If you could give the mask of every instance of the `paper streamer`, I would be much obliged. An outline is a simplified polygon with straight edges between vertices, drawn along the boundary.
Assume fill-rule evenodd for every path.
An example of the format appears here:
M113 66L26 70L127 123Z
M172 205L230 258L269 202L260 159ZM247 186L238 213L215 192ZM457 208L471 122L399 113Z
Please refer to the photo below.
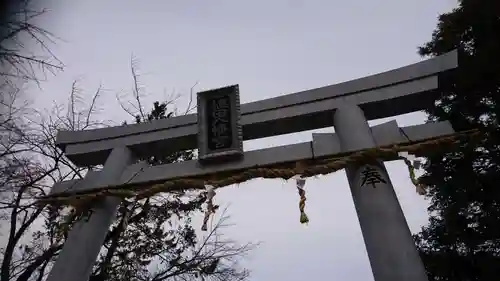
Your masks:
M415 156L410 154L407 152L399 152L398 154L402 159L408 168L409 173L411 182L413 183L416 188L416 192L420 195L424 195L426 194L425 185L419 182L419 181L416 177L415 173L415 169L419 169L421 166L421 160L416 158Z
M213 199L216 194L214 186L210 185L205 185L206 190L207 204L207 209L205 212L205 214L202 227L201 228L202 231L207 231L208 219L209 221L210 215L214 214L218 207L218 206L213 204Z

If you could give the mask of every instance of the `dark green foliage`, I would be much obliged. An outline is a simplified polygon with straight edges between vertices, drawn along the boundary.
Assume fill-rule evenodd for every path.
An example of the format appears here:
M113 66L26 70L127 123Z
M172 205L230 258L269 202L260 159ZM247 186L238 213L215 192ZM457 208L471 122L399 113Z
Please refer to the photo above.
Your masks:
M442 90L434 108L428 110L430 120L450 120L456 131L474 128L479 128L485 136L479 142L462 144L449 152L440 152L430 157L431 163L422 180L429 186L429 196L431 200L429 211L431 215L430 222L415 238L428 272L430 280L498 280L500 273L500 137L499 122L500 100L500 0L462 0L454 11L440 16L438 25L432 36L432 40L419 49L422 56L436 56L456 48L460 50L459 69L441 79Z
M142 117L141 115L135 115L136 123L149 122L156 120L164 119L169 118L174 116L173 112L167 113L167 105L166 101L160 104L157 100L153 105L151 112L146 116ZM194 158L194 154L192 150L183 151L175 152L169 155L162 157L156 157L154 156L146 160L152 165L156 165L176 162L190 160Z

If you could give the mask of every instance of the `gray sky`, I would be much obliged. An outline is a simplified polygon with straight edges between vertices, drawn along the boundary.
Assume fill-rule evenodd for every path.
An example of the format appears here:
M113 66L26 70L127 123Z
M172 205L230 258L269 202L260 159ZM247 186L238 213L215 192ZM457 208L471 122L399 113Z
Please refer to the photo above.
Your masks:
M130 57L133 53L139 61L142 83L149 94L143 100L148 109L152 101L164 98L164 92L188 93L191 86L198 80L197 91L239 83L243 103L341 82L403 66L422 60L416 53L417 46L429 40L440 13L451 10L456 1L446 0L314 1L286 0L274 1L145 1L52 0L45 3L53 11L44 23L45 27L63 39L53 50L66 65L66 70L42 85L43 89L31 88L38 107L50 107L53 102L63 103L67 100L72 81L78 78L80 86L89 97L101 82L106 90L100 102L101 118L112 120L116 123L131 119L120 108L114 95L119 92L131 92ZM227 235L242 242L259 241L264 242L244 264L253 271L251 280L280 280L297 281L334 276L337 280L373 280L344 171L306 181L308 199L306 209L311 221L308 226L300 225L297 207L298 199L294 183L277 180L254 180L219 192L215 199L217 203L230 206L231 221L237 224L226 231ZM412 232L417 232L427 221L426 202L416 194L403 163L391 162L387 166ZM245 142L245 150L255 149L311 140L311 131L290 135ZM395 117L400 126L422 123L426 118L422 112ZM177 105L182 109L187 100L185 96ZM320 131L332 133L333 127ZM377 124L394 118L371 122Z

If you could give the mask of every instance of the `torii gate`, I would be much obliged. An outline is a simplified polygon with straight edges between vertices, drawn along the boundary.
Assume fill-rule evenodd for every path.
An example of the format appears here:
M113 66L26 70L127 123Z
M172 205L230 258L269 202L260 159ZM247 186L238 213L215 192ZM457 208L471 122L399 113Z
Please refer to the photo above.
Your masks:
M81 131L60 131L57 136L57 144L74 164L80 166L104 164L102 171L88 173L84 180L72 180L55 184L46 201L68 199L69 204L80 197L102 195L104 200L94 201L90 216L74 224L60 255L48 277L48 281L87 281L109 228L115 217L117 208L124 196L146 197L156 192L188 188L203 188L203 180L182 181L187 178L212 178L215 173L232 174L247 170L244 174L210 183L218 187L244 181L254 177L289 177L298 173L305 177L320 173L324 174L345 167L375 281L427 281L426 274L383 162L398 159L397 151L406 150L414 151L414 145L455 133L448 121L400 128L395 121L369 128L367 121L421 110L431 107L441 74L458 67L457 51L453 51L441 56L397 69L338 84L240 105L238 87L234 86L198 93L198 113L140 124ZM313 141L246 152L242 148L242 141L333 126L336 133L312 134ZM199 159L150 167L143 163L136 163L136 158L199 148ZM322 164L295 169L290 164L298 161ZM377 156L370 162L363 162L367 155ZM274 168L273 173L266 173L264 168ZM379 146L389 149L374 151ZM338 157L350 157L347 162ZM124 192L124 188L135 191Z

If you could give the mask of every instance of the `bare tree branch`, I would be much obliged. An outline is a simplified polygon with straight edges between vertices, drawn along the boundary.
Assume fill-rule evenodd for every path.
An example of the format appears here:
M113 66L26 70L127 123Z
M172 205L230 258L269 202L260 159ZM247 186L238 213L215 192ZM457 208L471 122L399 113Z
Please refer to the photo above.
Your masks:
M21 7L7 16L7 21L3 22L1 28L6 31L5 35L0 39L0 65L3 69L0 73L0 77L4 78L30 80L38 83L41 79L39 70L45 75L46 71L54 73L63 69L63 64L51 51L48 43L54 44L56 37L48 31L33 23L36 19L46 14L46 10L30 10L31 0L24 0ZM29 51L26 45L37 45L43 54L35 54ZM26 42L27 39L31 42Z
M196 107L197 106L192 105L193 98L194 94L193 92L195 87L197 86L198 82L198 80L190 89L189 98L189 102L184 113L186 115L192 112Z
M245 269L237 267L237 260L243 257L258 245L250 243L241 245L234 241L222 238L222 235L216 233L217 231L229 226L226 222L230 218L224 214L228 210L224 210L221 217L213 227L207 236L202 239L190 256L183 257L174 263L168 256L160 255L162 262L162 266L158 268L151 276L153 281L161 281L177 277L192 279L199 279L197 278L216 280L242 280L248 277L249 272Z
M139 81L139 75L137 71L138 65L138 61L132 55L131 62L131 70L133 81L133 86L134 86L133 90L133 94L135 99L137 103L137 107L136 109L139 113L142 120L146 120L146 115L144 114L143 107L141 103L141 89Z
M16 116L24 112L13 109L5 108L11 114L0 127L0 136L8 136L0 139L0 182L2 187L1 192L0 210L1 218L8 221L8 239L6 247L1 250L2 262L0 270L0 281L7 281L16 280L21 281L29 281L37 275L42 278L54 257L62 246L67 232L62 227L66 210L62 208L41 208L34 203L34 199L46 193L55 182L77 176L82 178L87 170L74 166L55 145L55 135L58 130L63 129L69 130L90 127L100 122L93 122L95 107L100 91L96 91L88 108L84 107L75 82L73 84L66 112L63 116L63 110L55 110L59 115L54 117L31 109L31 117ZM29 236L33 237L32 243L26 244L20 240L29 240ZM45 225L41 229L35 226L45 220ZM4 102L5 106L13 106L14 102Z

